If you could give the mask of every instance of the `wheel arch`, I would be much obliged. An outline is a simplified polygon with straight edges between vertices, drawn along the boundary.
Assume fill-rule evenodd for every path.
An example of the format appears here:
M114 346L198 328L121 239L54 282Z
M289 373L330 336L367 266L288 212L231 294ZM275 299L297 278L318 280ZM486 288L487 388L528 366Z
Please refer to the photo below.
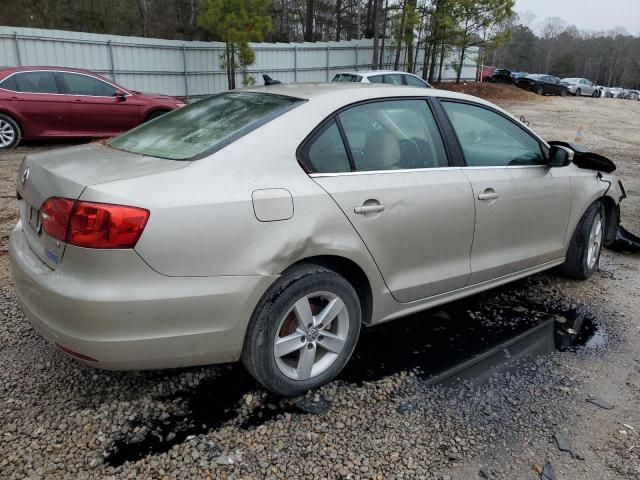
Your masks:
M20 139L24 139L25 135L25 131L24 127L20 118L16 116L13 112L0 108L0 114L10 117L17 125L19 129Z
M368 326L371 322L373 313L373 297L371 284L364 270L354 261L342 256L334 255L318 255L302 259L289 266L283 273L302 264L310 264L320 266L331 270L345 278L353 287L356 292L361 306L362 318L362 323Z
M143 121L148 121L151 116L157 113L161 113L163 114L167 113L171 111L171 109L163 107L155 107L149 110L150 111L145 112Z

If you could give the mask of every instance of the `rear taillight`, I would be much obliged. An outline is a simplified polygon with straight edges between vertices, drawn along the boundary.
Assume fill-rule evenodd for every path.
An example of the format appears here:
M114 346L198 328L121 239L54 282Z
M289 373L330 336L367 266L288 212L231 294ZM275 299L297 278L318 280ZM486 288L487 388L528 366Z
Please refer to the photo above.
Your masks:
M127 206L78 201L57 197L53 197L44 202L40 210L42 227L47 234L57 239L73 245L88 248L108 249L113 248L133 248L143 231L149 216L149 211L145 209Z

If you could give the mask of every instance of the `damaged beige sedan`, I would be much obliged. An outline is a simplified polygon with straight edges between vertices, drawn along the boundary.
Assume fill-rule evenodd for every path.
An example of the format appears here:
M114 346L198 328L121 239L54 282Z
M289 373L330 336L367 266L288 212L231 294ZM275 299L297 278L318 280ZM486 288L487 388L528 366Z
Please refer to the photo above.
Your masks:
M588 162L577 163L580 152L563 145L550 145L502 109L477 98L439 90L360 84L294 84L253 88L215 95L165 115L112 140L26 156L21 166L17 183L21 219L11 236L10 247L16 293L28 318L43 335L65 353L89 365L109 369L151 369L241 361L263 386L281 395L295 395L328 382L340 372L354 350L361 327L392 320L557 266L571 277L586 279L596 270L602 245L614 240L618 224L618 203L624 196L621 182Z

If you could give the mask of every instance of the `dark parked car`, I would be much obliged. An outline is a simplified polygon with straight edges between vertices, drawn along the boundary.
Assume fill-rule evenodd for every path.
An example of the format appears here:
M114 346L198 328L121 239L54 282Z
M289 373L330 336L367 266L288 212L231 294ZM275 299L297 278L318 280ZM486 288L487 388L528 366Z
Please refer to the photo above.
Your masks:
M493 73L489 79L489 81L496 83L509 83L507 84L513 83L512 74L511 70L505 69L496 69Z
M561 80L558 78L550 75L536 74L530 74L515 81L516 86L536 93L540 95L559 95L563 96L567 95L568 91L567 86L560 84Z
M185 104L181 100L170 96L145 94L127 89L102 76L83 70L54 67L17 67L0 70L0 150L15 147L21 139L34 140L57 138L100 138L111 137Z

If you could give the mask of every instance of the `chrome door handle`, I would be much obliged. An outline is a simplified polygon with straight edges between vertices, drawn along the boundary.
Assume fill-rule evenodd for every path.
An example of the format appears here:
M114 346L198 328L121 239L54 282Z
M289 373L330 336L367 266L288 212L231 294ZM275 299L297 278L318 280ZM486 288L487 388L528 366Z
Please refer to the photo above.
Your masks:
M485 192L478 195L478 199L481 200L493 200L498 198L500 196L492 189L487 189L484 191Z
M364 215L372 213L377 213L381 212L385 210L385 206L382 204L379 204L375 205L371 205L359 206L354 208L354 213L359 214L364 214Z

